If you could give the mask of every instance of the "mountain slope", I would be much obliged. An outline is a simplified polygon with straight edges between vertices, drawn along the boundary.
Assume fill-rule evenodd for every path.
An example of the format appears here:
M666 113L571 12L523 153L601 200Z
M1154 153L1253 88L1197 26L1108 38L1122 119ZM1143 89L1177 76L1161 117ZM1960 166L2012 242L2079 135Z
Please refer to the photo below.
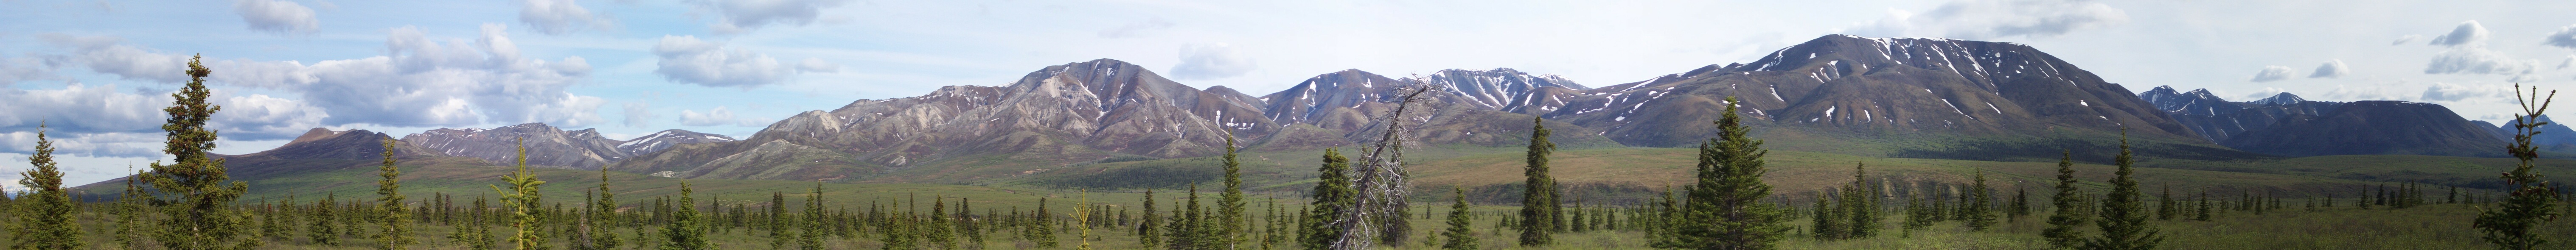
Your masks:
M2160 86L2139 95L2140 97L2165 111L2180 123L2211 141L2223 142L2240 133L2267 128L2289 117L2304 115L2310 116L2319 115L2343 104L2338 102L2307 101L2289 93L2283 93L2255 102L2230 102L2217 97L2204 89L2198 89L2185 93L2176 93L2169 86Z
M1965 149L1943 145L1986 138L2046 138L2069 134L2084 135L2081 151L2108 146L2109 135L2123 128L2143 143L2143 150L2186 158L2231 158L2251 156L2215 146L2118 84L2109 83L2082 69L2026 45L1931 38L1869 38L1831 34L1784 49L1749 64L1714 65L1644 81L1594 88L1546 116L1606 132L1607 137L1630 146L1683 148L1714 137L1714 126L1706 125L1722 114L1722 98L1739 97L1744 113L1758 128L1757 137L1800 139L1772 142L1790 148L1821 150L1868 155L1915 155L1910 157L1953 157ZM2001 151L2014 157L2054 159L2061 146ZM1872 141L1873 146L1824 145L1836 141Z
M2290 117L2269 128L2247 131L2224 142L2227 146L2246 151L2287 156L2345 155L2369 154L2404 154L2483 157L2502 157L2504 141L2498 140L2492 129L2471 122L2438 104L2397 101L2356 101L2319 115Z
M518 154L519 140L525 140L529 165L555 168L592 169L638 155L662 150L676 145L733 141L731 137L674 129L666 130L629 140L615 140L602 137L595 128L567 131L541 123L528 123L489 129L467 128L462 129L442 128L404 136L402 140L448 155L479 158L501 165L513 164Z

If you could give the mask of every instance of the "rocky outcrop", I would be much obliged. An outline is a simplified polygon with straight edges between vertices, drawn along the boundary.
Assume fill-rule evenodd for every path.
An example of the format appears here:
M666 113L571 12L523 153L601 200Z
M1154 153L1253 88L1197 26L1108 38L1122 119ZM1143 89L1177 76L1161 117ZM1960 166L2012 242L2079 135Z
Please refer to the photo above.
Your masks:
M662 150L677 145L734 141L730 137L679 130L667 130L629 140L604 139L595 129L587 129L567 131L541 123L528 123L490 129L468 128L461 129L449 128L436 129L404 136L402 140L448 155L479 158L500 165L516 164L521 139L525 141L529 165L554 168L593 169L641 154Z

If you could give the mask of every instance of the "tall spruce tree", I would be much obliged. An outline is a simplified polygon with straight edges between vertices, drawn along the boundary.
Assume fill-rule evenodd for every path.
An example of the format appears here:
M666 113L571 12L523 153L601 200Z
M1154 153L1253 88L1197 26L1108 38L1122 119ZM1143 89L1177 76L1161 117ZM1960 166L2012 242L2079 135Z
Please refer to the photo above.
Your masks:
M822 195L822 183L817 182L811 193L807 196L801 219L801 230L798 235L798 245L801 250L819 250L824 249L822 237L829 233L825 231L825 214L823 210ZM947 247L942 249L952 249L955 245L953 241L948 241L947 231L944 227L946 221L942 212L945 203L935 198L934 212L934 219L942 228L935 230L940 233L933 241L942 241Z
M1475 236L1472 224L1472 212L1467 201L1464 197L1463 188L1458 186L1453 186L1453 204L1447 218L1447 229L1440 235L1448 240L1439 245L1442 249L1453 250L1471 250L1478 249L1478 240Z
M1059 244L1054 234L1052 215L1048 210L1047 198L1041 197L1039 204L1028 225L1026 232L1026 237L1030 240L1035 242L1041 248L1056 248Z
M669 219L663 226L659 249L664 250L706 250L717 249L717 245L710 243L706 233L708 226L698 211L694 202L691 186L688 182L682 181L681 186L681 192L676 211L670 212Z
M1237 157L1237 148L1233 135L1229 132L1225 136L1226 148L1223 158L1224 176L1223 182L1224 188L1218 203L1218 217L1214 226L1218 227L1217 236L1222 243L1215 244L1227 250L1239 249L1238 245L1246 239L1244 215L1245 204L1243 200L1242 185L1240 177L1240 163Z
M2134 172L2132 152L2129 148L2126 130L2123 128L2119 154L2115 158L2116 170L2114 179L2110 181L2113 189L2105 196L2099 211L2100 219L2096 223L2101 232L2101 236L2088 240L2085 244L2085 249L2110 250L2144 250L2157 248L2163 238L2149 221L2153 215L2147 212L2143 199L2143 193L2133 176Z
M600 170L600 183L598 189L598 195L591 212L589 237L592 242L592 249L619 249L622 243L613 229L626 225L620 219L618 208L615 198L615 194L609 186L611 181L607 168L603 166Z
M1785 224L1785 211L1761 200L1770 196L1770 186L1761 181L1760 176L1767 172L1762 158L1768 151L1760 148L1763 142L1749 138L1749 127L1744 126L1738 114L1739 101L1729 96L1725 101L1726 110L1717 124L1719 136L1702 145L1696 169L1696 183L1690 187L1685 207L1677 221L1676 231L1653 242L1654 247L1681 249L1772 249L1791 227Z
M212 91L204 85L204 78L212 73L200 63L202 56L192 56L185 72L191 78L181 90L173 94L173 105L162 110L169 116L162 127L167 133L164 152L174 159L174 164L164 165L157 162L151 164L152 174L141 176L151 189L163 194L155 196L167 199L153 202L165 212L154 239L168 249L255 249L265 242L247 237L248 213L231 209L233 202L248 191L247 183L229 180L224 159L211 157L207 154L217 146L218 134L207 127L207 121L222 108L207 102Z
M764 216L765 226L767 231L771 249L788 249L795 235L790 230L796 222L783 217L787 215L787 212L783 192L773 192L772 198L767 207L769 211Z
M2176 218L2178 214L2178 203L2173 199L2170 185L2164 187L2159 196L2159 202L2156 215L2157 220L2172 220Z
M2562 212L2553 208L2560 193L2534 170L2534 161L2540 152L2533 142L2534 138L2541 133L2538 128L2552 123L2540 120L2554 97L2556 91L2550 91L2548 97L2541 97L2536 86L2526 93L2520 85L2516 84L2516 97L2523 111L2514 121L2515 131L2513 144L2508 144L2508 153L2516 157L2519 161L2515 169L2502 174L2501 178L2507 186L2508 196L2489 208L2484 208L2472 224L2484 233L2483 240L2496 245L2498 249L2539 249L2550 241L2534 229L2541 224L2555 220Z
M1531 137L1526 157L1523 205L1520 211L1520 222L1517 226L1520 231L1519 245L1526 247L1552 244L1552 234L1555 230L1554 217L1559 215L1557 199L1558 190L1548 168L1549 158L1556 146L1547 139L1552 131L1544 127L1543 118L1534 118Z
M419 242L412 236L412 231L410 227L413 223L406 199L400 192L399 177L401 173L396 163L395 153L396 141L388 137L383 144L383 164L380 169L380 175L383 179L379 181L378 200L381 230L376 239L380 245L376 249L385 250L401 250Z
M340 237L343 231L338 227L340 220L335 218L340 216L335 212L337 206L336 199L336 192L325 195L325 199L319 201L311 207L309 216L313 219L308 230L308 243L329 246L339 246L341 242Z
M2053 246L2063 249L2081 247L2085 237L2078 227L2087 223L2082 192L2074 175L2071 150L2064 152L2060 162L2055 184L2056 194L2051 197L2054 211L2048 220L2049 226L2041 233Z
M2027 189L2023 188L2017 188L2016 193L2007 208L2008 221L2016 221L2021 217L2030 214L2030 203L2028 202Z
M511 226L516 230L509 240L516 250L540 250L548 248L547 240L541 233L543 225L540 217L542 212L539 188L545 181L538 180L526 165L526 150L523 138L518 141L516 164L516 171L503 177L504 182L512 185L507 191L496 185L492 186L493 191L501 195L503 208L511 213Z
M1142 217L1136 228L1135 233L1139 239L1139 243L1142 248L1150 249L1160 247L1162 243L1160 229L1163 225L1163 219L1156 207L1153 190L1147 189L1144 194L1143 203L1143 212Z
M1981 169L1974 176L1970 192L1967 196L1972 200L1962 205L1962 216L1966 219L1963 223L1973 231L1985 231L1997 223L1996 216L1992 211L1993 192L1986 184L1986 179Z
M932 211L928 220L928 224L923 228L929 245L938 247L940 249L955 249L958 245L954 237L954 229L947 215L944 196L935 196Z
M1326 148L1319 172L1318 181L1312 190L1310 204L1312 208L1308 210L1301 229L1300 245L1305 249L1314 250L1329 250L1337 239L1343 237L1342 230L1329 225L1343 209L1348 209L1355 204L1356 192L1352 187L1349 160L1341 155L1333 148Z
M119 249L144 249L140 242L144 237L143 233L147 230L143 224L142 211L145 207L147 196L138 184L137 178L126 178L125 185L118 199L116 206L117 227L113 233L112 238ZM286 235L289 227L280 217L291 216L291 214L284 211L274 211L266 217L272 218L272 228L274 232L269 233L269 237L285 238L292 237ZM289 193L287 200L278 202L277 209L284 210L291 209L293 193ZM138 170L132 175L137 177L147 174Z
M1853 182L1846 184L1844 193L1841 198L1842 209L1848 213L1850 233L1847 235L1852 238L1861 238L1874 237L1878 232L1885 216L1879 213L1879 204L1878 193L1866 180L1865 163L1856 162Z
M79 208L70 198L62 183L63 174L51 156L55 148L48 139L44 124L39 126L34 154L27 158L33 168L23 173L18 183L29 191L4 204L15 205L15 211L8 213L16 216L16 222L7 225L12 233L13 249L81 249L87 245L82 228L75 214Z

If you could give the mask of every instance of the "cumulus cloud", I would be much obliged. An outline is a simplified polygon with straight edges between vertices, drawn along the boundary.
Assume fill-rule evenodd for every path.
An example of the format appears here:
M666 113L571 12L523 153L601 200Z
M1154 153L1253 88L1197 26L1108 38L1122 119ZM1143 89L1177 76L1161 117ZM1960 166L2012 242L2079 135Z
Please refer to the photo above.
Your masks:
M2451 32L2434 38L2429 42L2431 45L2448 46L2455 46L2481 44L2489 37L2489 31L2484 28L2476 20L2470 20L2460 24Z
M2457 101L2473 99L2498 98L2511 96L2514 91L2511 86L2490 84L2461 84L2441 83L2437 82L2427 88L2421 95L2423 100L2432 101Z
M1175 26L1175 24L1161 18L1153 18L1140 22L1127 24L1098 32L1098 35L1103 38L1126 38L1139 37L1154 31L1165 29Z
M1180 63L1174 66L1171 71L1174 77L1180 79L1214 79L1241 76L1258 67L1255 61L1243 55L1230 45L1222 43L1213 44L1193 44L1183 46L1179 52Z
M596 16L591 12L578 4L575 0L522 0L519 20L531 26L538 32L551 35L557 35L568 34L583 28L604 28L613 25L610 19Z
M2518 60L2499 52L2472 45L2453 48L2435 55L2424 71L2427 74L2481 74L2514 75L2534 73L2540 63L2536 60Z
M255 140L268 140L291 139L320 125L321 121L329 116L325 110L300 101L273 97L260 94L220 98L218 103L223 109L212 116L209 124L222 132L228 139ZM150 123L155 126L161 123Z
M2295 74L2291 68L2282 66L2267 66L2259 72L2250 80L2254 82L2267 82L2283 80L2290 78Z
M566 93L564 88L586 80L592 67L581 57L568 57L555 61L524 58L501 24L485 24L477 39L432 39L417 27L395 28L386 39L386 55L354 59L321 61L308 64L292 61L207 60L211 82L233 86L287 91L298 94L307 105L327 111L323 125L370 124L393 126L467 126L487 121L498 123L544 122L565 126L602 122L595 112L605 100ZM180 72L187 56L161 53L126 44L114 37L80 37L48 33L45 40L71 50L56 57L101 73L133 79L173 83L187 80Z
M737 119L736 115L723 106L719 106L706 113L699 113L693 110L683 110L679 118L679 122L684 126L714 126L729 125L749 127L757 127L766 125L758 119Z
M695 0L699 11L715 13L721 18L709 27L716 32L729 34L746 32L773 24L800 26L812 23L821 17L820 9L839 6L847 4L848 0Z
M2576 49L2576 25L2572 25L2563 27L2559 30L2543 38L2543 44L2546 45L2571 49Z
M767 55L740 49L727 49L724 44L701 40L693 36L666 36L652 49L659 58L658 67L654 72L671 81L713 87L740 87L747 88L780 83L794 75L805 72L828 72L837 71L838 66L818 59L809 59L796 65L787 65Z
M2392 42L2391 45L2401 45L2413 42L2414 41L2423 38L2419 35L2404 35L2397 39Z
M47 140L52 141L57 156L106 157L156 158L162 154L156 147L160 145L161 134L155 133L65 133L61 131L50 131L46 133ZM35 131L22 131L0 132L0 153L32 154L37 138ZM20 163L24 163L24 159L13 159ZM78 171L75 169L65 169L69 171Z
M634 128L645 128L650 126L651 120L658 119L658 115L651 112L649 103L640 102L627 102L622 104L624 119L622 124L627 127Z
M2313 73L2308 76L2310 78L2340 78L2350 74L2350 70L2345 63L2337 59L2326 62L2315 69Z
M318 31L318 20L313 10L298 3L280 0L236 0L234 4L234 10L249 26L251 30L280 34L311 34Z
M31 131L41 123L60 133L144 132L157 131L165 115L158 109L172 103L168 96L155 94L140 94L119 92L114 85L95 87L73 82L60 89L0 89L0 130L15 131Z
M1868 36L1937 36L1964 39L1984 39L2008 37L2051 37L2079 30L2125 23L2128 19L2124 11L2099 2L2082 0L1955 0L1919 14L1898 10L1891 10L1888 16L1876 21L1845 29L1845 33Z

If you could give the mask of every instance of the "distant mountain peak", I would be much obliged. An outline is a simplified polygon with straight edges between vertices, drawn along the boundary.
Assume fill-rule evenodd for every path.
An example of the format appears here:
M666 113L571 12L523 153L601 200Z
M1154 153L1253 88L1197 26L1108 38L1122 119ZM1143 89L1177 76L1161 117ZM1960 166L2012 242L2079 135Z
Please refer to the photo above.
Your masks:
M2254 101L2252 103L2263 105L2292 105L2308 101L2296 95L2286 92L2282 92L2271 97Z

